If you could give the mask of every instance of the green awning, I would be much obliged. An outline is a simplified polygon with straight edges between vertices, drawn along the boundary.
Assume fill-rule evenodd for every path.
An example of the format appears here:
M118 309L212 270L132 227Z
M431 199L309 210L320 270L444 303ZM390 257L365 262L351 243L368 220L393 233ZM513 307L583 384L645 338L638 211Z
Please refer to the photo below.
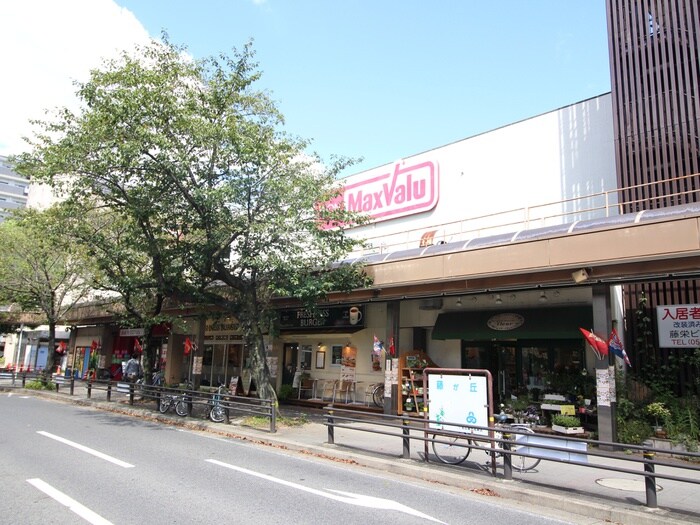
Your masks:
M578 327L589 329L592 325L593 315L591 305L590 306L496 310L465 312L446 312L438 315L432 334L432 339L441 340L453 339L474 340L517 339L573 339L582 337Z

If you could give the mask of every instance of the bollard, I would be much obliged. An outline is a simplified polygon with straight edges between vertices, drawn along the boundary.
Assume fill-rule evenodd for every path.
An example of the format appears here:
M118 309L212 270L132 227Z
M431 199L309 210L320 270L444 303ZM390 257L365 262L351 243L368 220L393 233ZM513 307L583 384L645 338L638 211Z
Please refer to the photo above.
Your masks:
M645 475L646 499L646 506L649 508L657 508L657 496L655 476L654 477L655 467L653 462L655 454L653 452L644 450L643 455L645 461L644 466L644 472L651 474L652 475Z
M502 446L505 452L503 455L504 459L504 480L512 480L512 455L507 452L511 450L510 439L511 441L513 434L503 432L502 436L503 440Z
M113 381L109 381L107 385L107 401L111 401L112 382Z
M270 407L271 411L270 424L270 432L275 433L276 431L276 424L277 404L273 405L271 403Z
M70 395L73 396L74 394L75 381L73 377L71 375L70 382Z
M328 438L328 443L330 444L334 444L334 428L333 411L329 410L327 418Z
M129 386L129 404L131 405L135 404L134 403L135 383L131 382Z
M88 380L87 385L87 398L90 399L91 397L91 389L92 385L90 380Z
M402 438L403 444L403 459L410 459L410 421L404 418L402 421L403 426L402 431L404 437Z

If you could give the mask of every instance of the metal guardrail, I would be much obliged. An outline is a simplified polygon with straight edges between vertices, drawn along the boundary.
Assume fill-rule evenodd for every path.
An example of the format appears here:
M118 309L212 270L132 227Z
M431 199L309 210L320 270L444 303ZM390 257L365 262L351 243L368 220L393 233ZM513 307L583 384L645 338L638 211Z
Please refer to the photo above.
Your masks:
M187 407L187 415L192 417L193 407L198 406L210 407L213 403L213 398L218 393L187 389L123 382L117 382L106 380L92 380L86 382L87 397L91 398L92 390L103 390L107 392L107 400L111 402L112 392L126 394L129 398L129 402L132 406L136 397L155 401L157 409L161 397L167 395L174 396L184 396ZM269 419L269 432L276 433L276 409L273 400L253 398L223 394L219 402L224 409L225 415L224 423L228 424L231 411L239 413L263 417Z
M435 441L442 444L441 438L447 439L456 437L465 438L455 442L456 446L479 450L492 454L492 474L496 476L496 455L503 455L503 479L512 480L512 456L519 456L574 465L578 467L596 468L643 477L645 482L646 508L658 508L657 478L700 485L700 477L694 478L682 475L687 472L700 473L700 453L683 452L683 456L691 460L686 462L672 462L657 458L658 454L668 454L669 450L643 445L634 445L545 434L531 434L504 426L484 427L432 420L418 417L369 414L357 417L357 411L325 407L329 444L335 444L335 429L340 428L397 437L403 442L403 458L410 459L411 440L423 442L425 447L424 461L429 461L428 445ZM630 463L629 468L588 461L589 458L603 458ZM520 449L512 449L518 435L538 438ZM614 450L629 450L641 453L641 458L630 455L613 455ZM430 424L461 428L466 430L461 432L431 428ZM585 461L574 461L560 458L567 454L585 457ZM672 468L674 473L656 473L656 467ZM464 432L471 431L486 431L488 435L479 434L472 438ZM570 443L584 444L586 449L566 447ZM346 423L366 423L375 427L352 425ZM503 437L494 437L497 432Z
M137 398L152 400L156 403L156 411L162 395L180 396L184 394L188 408L188 415L191 416L193 407L198 406L211 406L216 392L207 392L151 385L145 385L126 382L94 379L88 380L83 380L57 375L51 378L57 390L67 385L71 396L75 395L75 388L77 384L85 388L87 398L91 399L95 390L105 392L107 401L112 401L112 396L122 394L128 396L129 404L133 405ZM253 398L223 394L219 403L224 408L225 416L224 423L229 424L229 416L231 412L256 416L260 416L269 420L269 432L276 433L277 417L276 406L272 400ZM24 388L27 381L42 378L41 372L19 373L3 370L0 374L0 386L9 386L15 388Z
M20 372L5 370L0 372L0 386L7 386L19 388L25 388L27 381L40 380L44 378L42 371L26 372ZM58 388L58 384L55 380L55 378L51 378L51 380ZM61 384L65 384L62 381Z

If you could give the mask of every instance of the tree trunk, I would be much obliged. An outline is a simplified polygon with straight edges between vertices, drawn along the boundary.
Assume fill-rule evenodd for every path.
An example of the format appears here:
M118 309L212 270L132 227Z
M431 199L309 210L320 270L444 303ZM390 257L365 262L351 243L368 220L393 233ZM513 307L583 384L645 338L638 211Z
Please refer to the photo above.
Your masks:
M49 322L49 334L47 354L47 358L45 367L42 373L42 383L47 384L51 379L53 372L54 362L55 344L55 340L56 322Z
M258 329L252 342L250 355L252 371L256 382L257 394L260 399L271 399L277 407L277 399L275 390L271 383L270 371L267 363L264 339L261 331Z
M150 323L145 331L144 338L144 354L143 363L144 383L150 386L157 352L157 345L155 345L152 339L153 327Z

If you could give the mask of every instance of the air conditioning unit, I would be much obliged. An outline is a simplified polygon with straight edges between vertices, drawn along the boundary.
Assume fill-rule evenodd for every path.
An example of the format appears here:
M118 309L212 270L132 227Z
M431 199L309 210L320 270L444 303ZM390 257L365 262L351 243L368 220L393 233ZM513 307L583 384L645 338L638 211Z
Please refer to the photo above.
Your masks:
M443 308L443 302L442 298L433 298L431 299L422 299L419 304L419 310L438 310Z

